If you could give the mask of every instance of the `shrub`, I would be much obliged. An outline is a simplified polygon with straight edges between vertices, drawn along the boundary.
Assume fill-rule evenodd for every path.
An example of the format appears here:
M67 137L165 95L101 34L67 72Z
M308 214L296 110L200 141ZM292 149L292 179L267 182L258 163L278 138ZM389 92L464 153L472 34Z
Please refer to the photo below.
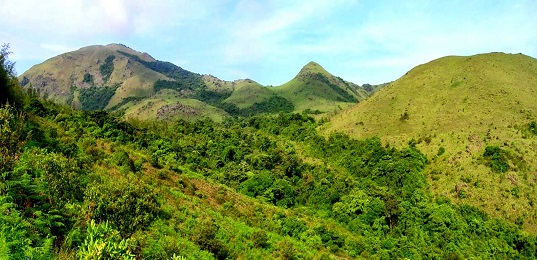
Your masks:
M100 222L107 221L111 224L117 227L120 232L124 235L132 234L137 230L141 230L147 228L158 215L160 212L160 206L155 195L150 187L141 181L129 182L121 180L102 184L97 184L89 185L85 193L85 209L90 217Z
M509 166L506 152L499 147L497 146L487 146L484 153L483 157L487 160L487 164L494 172L501 173L507 172L509 170Z
M437 156L440 156L444 154L445 152L445 148L443 147L439 147L437 154Z

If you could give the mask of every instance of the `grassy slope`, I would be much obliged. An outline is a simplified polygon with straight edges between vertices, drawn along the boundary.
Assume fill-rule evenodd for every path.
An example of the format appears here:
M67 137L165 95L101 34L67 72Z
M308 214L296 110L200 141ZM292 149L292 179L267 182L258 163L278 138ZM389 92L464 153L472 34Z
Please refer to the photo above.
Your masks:
M206 117L220 123L228 114L222 110L195 99L189 99L181 98L178 92L171 90L163 90L151 97L137 102L129 102L120 109L125 109L125 118L135 118L141 120L151 120L156 118L165 119L182 118L188 120L194 120ZM174 111L170 111L158 114L158 111L165 106L172 106L183 105L182 109Z
M232 82L221 80L211 75L203 75L202 78L203 81L207 86L209 90L220 92L218 91L232 91L234 90L234 86L233 82Z
M250 80L240 80L232 82L235 87L235 91L223 102L235 104L238 108L246 108L252 106L255 102L260 103L274 95L273 91L269 88L263 86L254 81Z
M425 140L417 146L432 159L428 169L432 189L435 196L446 196L460 202L466 202L479 207L494 215L513 220L519 217L525 219L525 229L537 232L537 210L534 204L535 184L537 180L536 169L537 162L536 157L537 138L533 136L528 138L520 131L528 122L537 119L537 60L523 55L509 55L501 53L493 53L466 57L446 57L418 66L364 102L335 117L330 124L325 127L325 132L344 131L357 138L379 136L391 144L400 146L413 138L417 140ZM498 145L519 159L511 160L511 170L504 174L494 173L482 162L482 156L486 145ZM465 186L466 198L460 198L454 190L457 185ZM439 147L444 147L446 151L443 155L436 157ZM517 167L513 165L518 161L523 161L524 167ZM520 196L515 195L518 188ZM402 117L406 113L409 119Z

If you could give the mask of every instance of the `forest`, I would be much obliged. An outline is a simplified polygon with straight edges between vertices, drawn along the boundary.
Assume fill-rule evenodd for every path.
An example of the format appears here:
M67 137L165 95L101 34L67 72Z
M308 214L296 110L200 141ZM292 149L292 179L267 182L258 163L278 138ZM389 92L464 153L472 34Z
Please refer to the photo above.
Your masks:
M0 259L344 259L353 258L376 259L455 259L478 258L529 259L537 257L537 237L522 230L522 225L491 217L477 208L464 204L455 204L447 198L432 196L424 170L430 159L417 149L412 139L406 147L397 149L386 145L377 137L357 141L343 134L322 135L317 128L323 123L305 114L288 113L229 118L220 124L209 120L160 122L128 121L104 111L79 111L44 100L33 94L22 91L13 73L7 50L1 52L0 84ZM483 155L483 161L495 171L504 171L503 152L497 147L489 147Z

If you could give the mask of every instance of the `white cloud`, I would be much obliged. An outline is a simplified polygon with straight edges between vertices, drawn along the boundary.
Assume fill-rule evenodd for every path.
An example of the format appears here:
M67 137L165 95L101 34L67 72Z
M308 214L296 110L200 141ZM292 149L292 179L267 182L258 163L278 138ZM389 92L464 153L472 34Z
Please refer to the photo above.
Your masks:
M314 1L294 1L277 4L271 2L267 2L263 5L243 1L238 4L235 11L236 21L231 25L230 34L230 39L223 48L227 63L232 64L242 64L255 61L277 55L284 55L293 49L286 45L287 44L294 41L293 37L301 31L300 27L305 26L312 20L321 19L326 15L343 4L348 4L350 1L339 1L318 0ZM307 28L303 30L309 31L316 28Z
M7 0L0 3L0 12L2 24L25 32L30 31L41 34L64 35L80 37L91 37L105 34L127 36L137 33L146 32L157 27L167 27L176 25L193 19L197 19L204 14L203 10L207 10L216 5L216 1L188 1L184 0L176 1L159 0L155 1L102 0L97 1L89 0L73 0L69 1L57 0L42 1L38 0L17 1L13 0Z

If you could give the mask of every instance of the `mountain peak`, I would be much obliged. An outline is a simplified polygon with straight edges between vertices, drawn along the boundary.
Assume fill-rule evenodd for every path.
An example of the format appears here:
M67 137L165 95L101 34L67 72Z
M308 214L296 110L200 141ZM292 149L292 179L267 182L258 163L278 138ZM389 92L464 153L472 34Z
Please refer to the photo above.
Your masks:
M297 76L298 77L303 77L308 75L320 73L326 75L332 75L327 71L322 67L322 66L317 63L313 61L311 61L305 65L300 71Z

